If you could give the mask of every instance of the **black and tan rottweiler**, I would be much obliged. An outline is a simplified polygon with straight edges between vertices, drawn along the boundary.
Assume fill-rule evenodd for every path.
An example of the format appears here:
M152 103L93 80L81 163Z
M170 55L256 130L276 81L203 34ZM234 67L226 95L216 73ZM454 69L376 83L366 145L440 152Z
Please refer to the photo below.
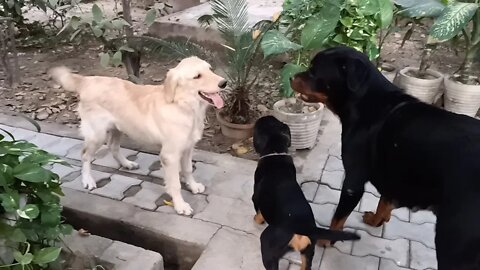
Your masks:
M480 270L480 121L473 118L448 112L432 105L426 104L407 94L387 80L368 59L365 55L351 48L345 47L336 47L320 52L314 57L308 70L296 75L291 82L292 88L306 101L323 103L339 117L342 125L342 157L345 170L345 174L340 201L331 223L331 229L341 230L347 218L358 203L364 192L364 186L368 180L373 184L381 195L376 213L368 212L363 216L364 222L372 226L380 226L389 220L393 209L397 207L407 207L411 209L430 209L437 215L436 234L436 247L439 270Z
M312 210L296 180L296 169L291 156L287 154L290 143L290 128L272 116L267 116L259 119L256 123L254 129L254 147L257 153L261 156L255 174L254 193L252 199L256 213L254 220L259 224L267 222L268 226L261 235L261 247L263 263L267 270L279 269L279 260L287 251L292 250L301 252L302 264L302 270L310 270L314 252L315 243L319 239L325 239L335 241L360 239L358 235L352 233L328 230L317 227Z

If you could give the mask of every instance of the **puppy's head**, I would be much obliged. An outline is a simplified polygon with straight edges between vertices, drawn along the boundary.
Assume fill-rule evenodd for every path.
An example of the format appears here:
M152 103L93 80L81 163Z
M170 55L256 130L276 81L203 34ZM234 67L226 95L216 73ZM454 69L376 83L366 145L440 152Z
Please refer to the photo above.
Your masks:
M176 97L185 96L194 96L204 102L214 106L219 109L224 106L224 102L219 92L227 86L227 81L223 78L213 72L210 64L196 57L190 57L182 60L176 67L169 70L166 76L165 85L165 96L168 103L171 103L175 101Z
M307 102L322 102L332 109L343 104L349 100L358 99L364 96L369 86L369 81L372 74L376 74L377 71L374 66L364 54L352 48L340 46L319 52L312 60L309 69L294 76L291 81L291 87L298 93L300 98Z
M282 153L287 152L291 144L291 136L289 127L272 116L266 116L257 120L254 127L254 132L253 141L254 147L256 152L262 156L273 153Z

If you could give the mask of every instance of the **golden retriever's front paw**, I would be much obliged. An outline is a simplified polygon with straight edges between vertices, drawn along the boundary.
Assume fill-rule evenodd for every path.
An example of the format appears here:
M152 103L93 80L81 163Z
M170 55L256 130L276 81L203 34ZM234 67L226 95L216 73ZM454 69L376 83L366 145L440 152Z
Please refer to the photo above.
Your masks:
M188 184L189 189L190 189L193 194L203 193L205 190L205 186L203 184L196 182L192 182Z
M139 164L135 162L131 161L129 161L122 164L122 168L123 167L128 170L134 170L139 169Z
M189 204L183 201L184 202L180 202L174 203L174 208L177 213L181 215L191 215L193 211L193 210Z
M97 186L95 180L90 176L83 176L82 179L82 183L84 188L89 190L93 190L93 189L97 188Z

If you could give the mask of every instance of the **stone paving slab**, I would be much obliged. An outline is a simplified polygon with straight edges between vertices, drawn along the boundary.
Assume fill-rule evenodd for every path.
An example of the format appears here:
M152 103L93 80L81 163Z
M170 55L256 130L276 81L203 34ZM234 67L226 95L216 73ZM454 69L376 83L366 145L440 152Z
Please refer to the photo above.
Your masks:
M194 208L194 215L189 217L176 215L172 207L163 204L163 199L168 200L162 178L162 169L156 155L126 150L125 154L131 154L129 159L138 161L140 169L133 171L118 170L118 165L99 157L93 167L93 176L99 185L98 189L91 191L84 189L81 183L80 168L55 165L52 169L61 177L66 196L62 201L67 207L75 207L86 212L99 214L130 224L137 224L146 231L167 235L172 238L195 243L205 248L193 269L200 270L210 270L219 263L230 266L224 269L262 269L259 248L259 236L265 226L253 223L254 210L251 201L253 189L253 176L257 162L236 158L226 154L217 154L196 150L194 154L194 175L198 181L206 185L206 194L194 195L187 190L181 190L185 199ZM434 237L435 216L428 211L410 212L405 209L394 210L391 220L385 226L377 228L369 227L362 222L363 212L375 210L379 197L378 193L371 184L366 184L366 193L346 222L346 230L355 231L362 235L362 239L354 243L350 241L336 243L335 248L318 248L315 258L314 270L380 269L387 270L436 268ZM298 172L299 181L311 206L319 226L328 226L337 206L344 174L338 139L341 131L338 120L330 115L322 125L324 129L317 145L312 151L297 153L303 161L302 170ZM32 139L36 142L48 142L43 149L74 160L74 164L79 165L82 141L68 138L55 138L48 135L35 133ZM282 269L299 269L300 259L298 253L288 253L282 261ZM15 134L31 134L19 128L7 127ZM112 207L112 203L119 203L121 207ZM89 196L87 200L81 196Z

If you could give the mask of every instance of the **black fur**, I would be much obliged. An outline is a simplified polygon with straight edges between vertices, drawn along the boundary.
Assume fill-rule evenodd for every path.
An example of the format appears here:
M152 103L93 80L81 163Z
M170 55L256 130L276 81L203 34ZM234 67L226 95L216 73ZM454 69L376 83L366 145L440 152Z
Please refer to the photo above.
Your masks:
M291 155L275 155L262 158L258 163L255 175L254 193L252 199L256 211L261 212L268 226L261 235L262 255L264 266L269 270L278 269L278 260L290 249L289 243L294 234L309 236L311 244L299 252L306 258L306 269L310 269L314 253L314 247L317 239L338 240L350 240L359 239L358 235L351 233L323 229L316 226L314 216L310 206L296 180L296 171ZM272 116L267 116L259 119L256 123L254 129L254 145L256 152L263 156L274 153L287 153L290 142L290 128Z
M421 102L405 93L387 80L363 54L351 48L337 47L318 53L312 61L311 66L307 71L296 75L292 82L292 87L312 100L320 96L327 96L323 100L330 109L339 116L342 124L342 157L346 174L339 204L333 219L347 218L364 193L364 184L370 180L382 196L398 207L433 209L437 216L436 235L436 247L439 270L467 270L480 269L480 152L480 121L473 118L452 113Z

